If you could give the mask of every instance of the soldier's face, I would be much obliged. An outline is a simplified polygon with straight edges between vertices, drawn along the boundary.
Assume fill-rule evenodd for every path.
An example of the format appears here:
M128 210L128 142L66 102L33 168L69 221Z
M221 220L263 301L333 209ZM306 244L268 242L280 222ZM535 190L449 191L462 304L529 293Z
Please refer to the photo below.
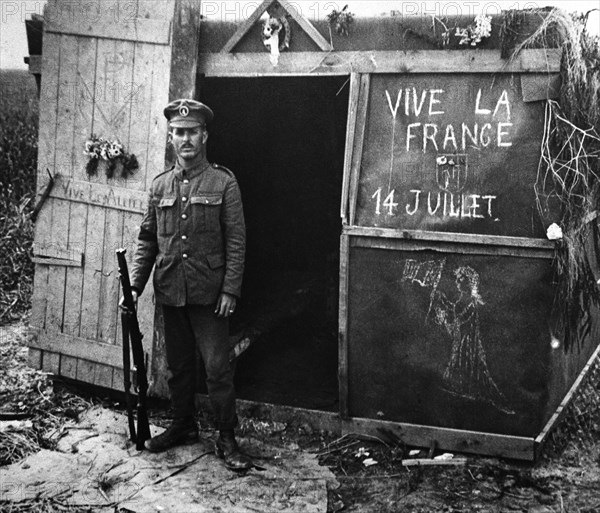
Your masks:
M173 128L171 132L171 141L174 147L177 156L185 160L192 160L198 156L204 149L208 135L206 131L205 127L199 126L192 128Z

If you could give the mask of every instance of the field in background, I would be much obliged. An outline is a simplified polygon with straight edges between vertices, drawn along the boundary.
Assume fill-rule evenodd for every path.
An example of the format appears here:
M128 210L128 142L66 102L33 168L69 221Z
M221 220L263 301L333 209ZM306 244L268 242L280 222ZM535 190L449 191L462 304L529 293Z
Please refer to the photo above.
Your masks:
M35 201L35 183L37 158L38 110L37 92L34 78L26 71L0 70L0 268L0 326L20 318L30 309L33 281L33 265L30 258L31 254L33 234L31 215Z

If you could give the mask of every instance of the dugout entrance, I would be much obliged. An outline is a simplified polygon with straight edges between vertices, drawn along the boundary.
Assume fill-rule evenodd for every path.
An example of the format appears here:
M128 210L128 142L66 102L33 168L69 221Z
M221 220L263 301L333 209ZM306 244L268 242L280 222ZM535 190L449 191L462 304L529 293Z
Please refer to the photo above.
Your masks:
M323 77L206 78L201 81L201 97L217 114L209 132L208 159L232 168L242 189L247 230L247 256L242 298L231 324L231 337L244 337L252 344L237 361L236 386L240 398L257 401L316 409L335 410L338 400L337 371L337 314L339 279L340 210L349 90L348 80L345 76Z

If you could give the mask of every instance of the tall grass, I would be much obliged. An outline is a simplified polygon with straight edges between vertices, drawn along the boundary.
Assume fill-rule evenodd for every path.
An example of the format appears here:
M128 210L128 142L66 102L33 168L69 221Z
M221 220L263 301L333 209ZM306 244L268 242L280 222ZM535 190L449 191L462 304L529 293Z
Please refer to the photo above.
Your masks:
M600 214L600 38L587 30L588 15L570 15L558 9L552 9L534 33L515 50L535 45L546 39L548 34L555 34L563 50L560 96L559 101L548 100L546 107L546 118L538 177L535 187L541 219L546 218L551 203L559 202L562 211L560 223L564 236L558 245L555 260L558 279L556 305L565 335L565 349L583 333L589 333L591 326L587 313L593 306L600 307L600 294L596 245L600 236L597 220Z
M25 71L0 70L0 324L4 324L22 316L30 308L33 279L33 266L31 259L33 232L31 214L35 201L35 181L37 160L38 104L34 77Z

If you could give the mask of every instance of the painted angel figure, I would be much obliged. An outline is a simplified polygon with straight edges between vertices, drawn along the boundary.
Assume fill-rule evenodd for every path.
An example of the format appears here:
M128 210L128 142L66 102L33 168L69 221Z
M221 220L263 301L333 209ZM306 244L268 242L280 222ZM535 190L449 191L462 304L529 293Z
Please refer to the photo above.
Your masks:
M479 286L479 275L473 268L466 266L455 270L456 285L459 292L459 298L455 301L449 300L443 292L439 291L434 292L433 307L435 315L435 322L445 328L452 340L451 356L443 375L444 386L451 393L467 399L483 401L487 402L506 414L512 414L516 413L507 405L507 399L500 391L490 374L486 361L486 357L480 336L479 317L479 307L484 304L478 290Z

